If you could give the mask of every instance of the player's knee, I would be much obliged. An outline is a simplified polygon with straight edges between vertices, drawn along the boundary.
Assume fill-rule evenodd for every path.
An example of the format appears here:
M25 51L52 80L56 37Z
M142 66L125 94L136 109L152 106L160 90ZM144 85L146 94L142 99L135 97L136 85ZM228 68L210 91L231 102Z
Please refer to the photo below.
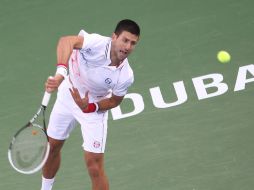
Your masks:
M103 155L101 154L92 153L88 152L85 152L85 160L88 172L91 178L94 179L99 177L99 178L103 176L104 175L103 160Z
M51 156L55 156L59 155L61 149L63 145L64 141L61 141L50 138L49 140L50 146L50 154Z
M91 164L87 166L88 171L91 178L96 178L100 177L101 173L102 173L100 167L99 169L98 165L94 164Z

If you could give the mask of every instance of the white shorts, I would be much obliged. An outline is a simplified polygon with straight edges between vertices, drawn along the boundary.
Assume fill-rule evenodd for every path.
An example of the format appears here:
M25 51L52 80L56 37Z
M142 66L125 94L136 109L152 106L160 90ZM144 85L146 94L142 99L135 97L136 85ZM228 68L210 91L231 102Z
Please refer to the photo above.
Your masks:
M79 107L75 103L70 93L69 88L71 88L71 84L69 82L66 78L59 87L56 101L50 116L49 123L47 131L49 137L59 140L64 140L68 138L71 132L74 128L77 121L81 125L81 129L83 138L83 147L85 151L96 153L104 153L105 149L107 133L107 128L108 112L103 112L83 113Z

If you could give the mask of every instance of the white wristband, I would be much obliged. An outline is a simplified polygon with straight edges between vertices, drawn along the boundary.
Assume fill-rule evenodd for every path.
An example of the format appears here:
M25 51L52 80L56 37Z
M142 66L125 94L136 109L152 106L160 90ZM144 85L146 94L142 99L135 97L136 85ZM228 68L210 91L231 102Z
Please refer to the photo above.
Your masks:
M99 110L99 106L97 102L96 104L94 101L94 103L96 107L95 113L96 112Z
M60 66L58 66L56 72L56 74L60 74L61 75L65 78L67 77L68 73L67 68Z

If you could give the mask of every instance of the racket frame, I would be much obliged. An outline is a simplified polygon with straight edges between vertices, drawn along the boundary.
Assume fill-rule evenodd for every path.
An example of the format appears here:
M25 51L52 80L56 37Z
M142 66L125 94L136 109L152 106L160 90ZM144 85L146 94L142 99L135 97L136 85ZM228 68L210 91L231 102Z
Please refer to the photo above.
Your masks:
M28 123L17 131L13 137L8 149L8 159L12 167L17 171L23 174L31 174L35 173L41 169L44 165L46 162L49 155L50 147L50 146L46 129L46 126L45 113L47 105L50 99L51 94L47 92L45 92L43 98L42 103L35 115L30 119ZM12 160L11 150L13 145L15 142L16 138L20 132L27 128L32 126L34 126L39 128L44 132L47 139L47 143L46 152L44 157L41 163L35 168L29 171L20 170L20 169L15 166ZM42 111L43 119L43 128L39 125L34 123L34 122L41 113Z

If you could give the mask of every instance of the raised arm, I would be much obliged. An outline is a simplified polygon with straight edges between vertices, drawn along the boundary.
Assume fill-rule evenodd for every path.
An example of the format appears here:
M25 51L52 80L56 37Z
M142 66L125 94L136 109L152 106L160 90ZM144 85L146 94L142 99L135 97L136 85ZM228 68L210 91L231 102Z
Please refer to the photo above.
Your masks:
M81 49L83 44L84 38L81 36L65 36L60 38L57 47L57 64L65 64L67 67L68 61L73 50L74 49Z
M59 39L59 41L57 45L57 70L55 76L51 78L48 78L45 84L45 87L48 92L54 92L59 86L63 80L67 73L68 63L68 61L70 57L73 50L74 49L81 49L83 44L84 38L81 36L64 36Z

